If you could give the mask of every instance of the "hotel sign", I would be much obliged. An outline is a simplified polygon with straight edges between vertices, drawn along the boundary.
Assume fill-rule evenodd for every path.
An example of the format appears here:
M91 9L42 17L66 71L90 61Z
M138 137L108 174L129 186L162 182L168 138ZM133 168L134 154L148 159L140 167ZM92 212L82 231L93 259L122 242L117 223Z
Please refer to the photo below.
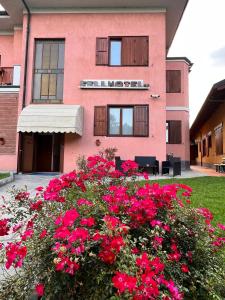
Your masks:
M135 90L148 90L150 85L143 82L145 81L142 80L82 80L80 83L80 88L83 89L123 89L128 90L126 89Z

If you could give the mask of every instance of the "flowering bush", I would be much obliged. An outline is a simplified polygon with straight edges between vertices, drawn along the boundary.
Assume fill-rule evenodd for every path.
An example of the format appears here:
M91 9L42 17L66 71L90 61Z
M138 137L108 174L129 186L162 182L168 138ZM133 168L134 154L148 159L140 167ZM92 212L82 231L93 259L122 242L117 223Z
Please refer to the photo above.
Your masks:
M189 207L191 192L191 187L180 184L161 186L147 182L142 186L135 180L138 166L132 161L124 162L122 166L124 172L114 171L114 163L101 156L87 158L86 171L73 172L51 180L46 188L37 187L36 196L32 198L26 191L14 191L13 198L9 203L5 202L2 208L3 216L0 222L0 236L10 235L11 241L2 242L0 249L5 271L11 268L17 270L10 276L5 276L0 285L0 299L28 299L30 295L35 294L43 299L112 299L131 299L138 300L157 299L170 300L193 299L223 299L224 271L223 248L225 240L222 234L225 228L221 223L217 230L211 225L212 215L206 208L194 209ZM132 179L125 180L124 173ZM4 218L5 213L10 217Z

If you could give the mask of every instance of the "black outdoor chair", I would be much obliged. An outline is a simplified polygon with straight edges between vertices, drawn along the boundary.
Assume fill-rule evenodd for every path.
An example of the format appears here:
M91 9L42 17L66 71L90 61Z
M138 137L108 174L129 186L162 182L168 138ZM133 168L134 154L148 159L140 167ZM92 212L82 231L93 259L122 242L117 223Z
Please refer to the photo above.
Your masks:
M164 161L162 163L162 175L167 174L169 174L171 169L173 172L173 177L179 175L181 175L181 159L178 157L171 157L170 160Z
M115 156L115 169L121 171L123 171L121 166L122 164L125 160L121 160L120 157L121 156Z
M154 156L135 156L135 162L138 164L140 172L141 171L145 171L145 170L150 172L151 173L155 175L159 173L159 161L155 159L157 158Z

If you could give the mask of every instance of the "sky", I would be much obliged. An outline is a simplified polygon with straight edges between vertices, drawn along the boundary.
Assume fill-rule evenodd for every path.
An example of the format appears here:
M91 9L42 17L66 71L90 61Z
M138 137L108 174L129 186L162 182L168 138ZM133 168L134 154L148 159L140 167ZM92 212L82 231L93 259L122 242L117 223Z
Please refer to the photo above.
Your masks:
M192 124L208 94L213 84L221 80L225 79L225 0L189 0L188 4L175 37L169 52L168 56L186 56L194 63L192 70L189 76L190 114L190 124Z
M225 0L189 0L188 4L170 50L168 56L186 56L194 63L192 70L189 76L189 90L190 112L190 125L193 122L198 112L206 98L213 84L221 80L225 79Z

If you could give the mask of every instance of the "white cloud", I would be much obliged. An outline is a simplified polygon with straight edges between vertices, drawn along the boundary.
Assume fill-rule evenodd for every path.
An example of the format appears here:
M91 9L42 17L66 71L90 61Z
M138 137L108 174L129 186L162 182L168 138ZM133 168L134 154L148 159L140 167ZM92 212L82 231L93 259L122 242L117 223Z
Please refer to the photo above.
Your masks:
M225 20L224 16L225 6L225 0L190 0L176 35L172 46L169 52L169 56L187 56L194 64L189 77L190 89L190 119L192 123L208 94L213 84L221 80L225 79L225 41L224 36Z

